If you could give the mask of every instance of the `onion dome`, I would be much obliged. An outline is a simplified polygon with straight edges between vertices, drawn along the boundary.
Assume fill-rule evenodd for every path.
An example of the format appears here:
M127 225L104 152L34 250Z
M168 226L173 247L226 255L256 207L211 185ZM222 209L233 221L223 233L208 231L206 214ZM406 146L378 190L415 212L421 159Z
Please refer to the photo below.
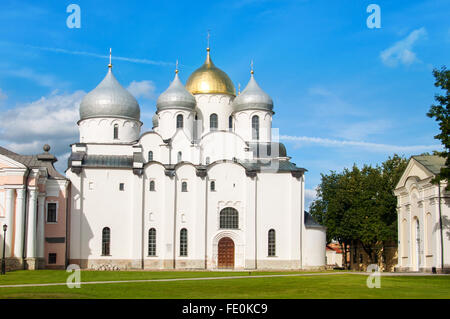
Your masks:
M152 120L153 128L155 128L159 126L159 118L158 114L155 113L153 117L152 116Z
M273 102L270 96L262 90L254 79L253 71L252 69L250 80L243 92L236 97L233 102L233 111L236 112L246 110L261 110L266 111L273 112Z
M158 97L157 102L157 110L160 111L164 109L178 108L182 108L192 110L196 107L196 101L193 95L188 92L180 80L178 76L178 70L176 70L175 78L167 89Z
M80 120L97 117L116 117L136 120L140 120L140 108L138 103L134 97L118 82L112 72L112 66L110 63L108 72L102 82L93 90L84 97L80 105Z
M225 94L235 96L235 89L233 83L225 72L216 67L213 63L210 57L210 50L211 49L207 48L207 56L204 64L199 68L191 74L187 81L186 85L186 89L193 94L208 94L206 93Z

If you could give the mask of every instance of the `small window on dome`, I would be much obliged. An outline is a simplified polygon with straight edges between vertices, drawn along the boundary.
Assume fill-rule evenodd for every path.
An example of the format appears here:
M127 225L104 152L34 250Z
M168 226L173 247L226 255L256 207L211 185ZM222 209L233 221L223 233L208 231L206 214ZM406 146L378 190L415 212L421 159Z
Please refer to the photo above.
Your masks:
M119 125L117 124L114 125L114 129L113 136L114 134L114 139L119 139Z
M177 130L179 128L183 128L183 115L179 114L177 117L176 122L176 126Z

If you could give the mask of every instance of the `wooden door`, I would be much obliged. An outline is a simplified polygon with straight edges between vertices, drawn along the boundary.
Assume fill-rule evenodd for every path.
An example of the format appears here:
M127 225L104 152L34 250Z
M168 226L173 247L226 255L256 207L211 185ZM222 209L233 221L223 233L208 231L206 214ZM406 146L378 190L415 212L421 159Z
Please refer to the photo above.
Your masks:
M234 267L234 262L235 246L233 240L227 237L221 238L218 244L218 268L222 268L233 269Z

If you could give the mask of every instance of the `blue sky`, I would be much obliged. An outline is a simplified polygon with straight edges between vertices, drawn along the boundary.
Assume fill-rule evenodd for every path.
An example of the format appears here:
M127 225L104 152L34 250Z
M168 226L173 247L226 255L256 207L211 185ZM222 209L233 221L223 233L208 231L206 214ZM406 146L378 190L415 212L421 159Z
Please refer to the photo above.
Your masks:
M0 7L0 144L20 153L40 152L44 143L52 144L52 150L60 159L58 168L64 170L70 144L77 141L78 104L85 93L93 89L105 75L109 48L113 49L114 71L119 81L139 99L145 129L150 127L156 99L172 80L175 61L180 60L180 75L183 82L204 62L207 30L211 29L211 50L214 62L229 75L237 87L240 82L243 88L249 80L250 60L254 60L255 76L261 87L273 97L275 114L273 125L279 132L294 163L309 170L306 178L307 200L311 200L322 173L349 167L354 163L359 165L380 163L394 153L408 156L440 148L439 143L432 138L438 131L438 125L425 115L438 91L433 85L432 68L450 64L450 2L445 0L413 1L298 0L158 1L16 1L2 0ZM66 26L67 6L73 2L81 7L81 29L70 29ZM368 29L366 7L373 2L381 7L381 29Z

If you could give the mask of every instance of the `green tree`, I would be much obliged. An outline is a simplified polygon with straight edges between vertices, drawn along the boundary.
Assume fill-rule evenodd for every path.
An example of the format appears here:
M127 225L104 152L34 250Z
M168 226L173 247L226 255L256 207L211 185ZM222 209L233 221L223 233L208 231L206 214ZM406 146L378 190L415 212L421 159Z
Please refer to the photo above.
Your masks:
M442 167L440 172L435 178L434 182L438 182L442 180L450 180L450 122L450 70L447 70L444 65L440 70L436 69L433 70L433 74L435 78L435 86L441 88L444 92L444 94L435 94L435 101L438 103L431 106L427 116L434 119L439 123L440 133L433 138L440 140L444 147L444 151L436 153L445 158L445 167ZM450 184L448 184L445 190L450 190Z
M332 172L328 175L322 174L321 182L317 190L317 199L310 205L310 211L316 220L327 227L327 238L328 242L334 239L339 242L344 252L344 263L346 263L347 248L350 243L354 244L360 243L369 258L370 262L374 262L375 255L379 255L380 251L384 249L387 243L397 240L397 214L396 210L397 202L393 192L406 166L407 162L405 158L395 155L376 167L365 165L360 170L355 164L351 170L346 168L340 173Z

